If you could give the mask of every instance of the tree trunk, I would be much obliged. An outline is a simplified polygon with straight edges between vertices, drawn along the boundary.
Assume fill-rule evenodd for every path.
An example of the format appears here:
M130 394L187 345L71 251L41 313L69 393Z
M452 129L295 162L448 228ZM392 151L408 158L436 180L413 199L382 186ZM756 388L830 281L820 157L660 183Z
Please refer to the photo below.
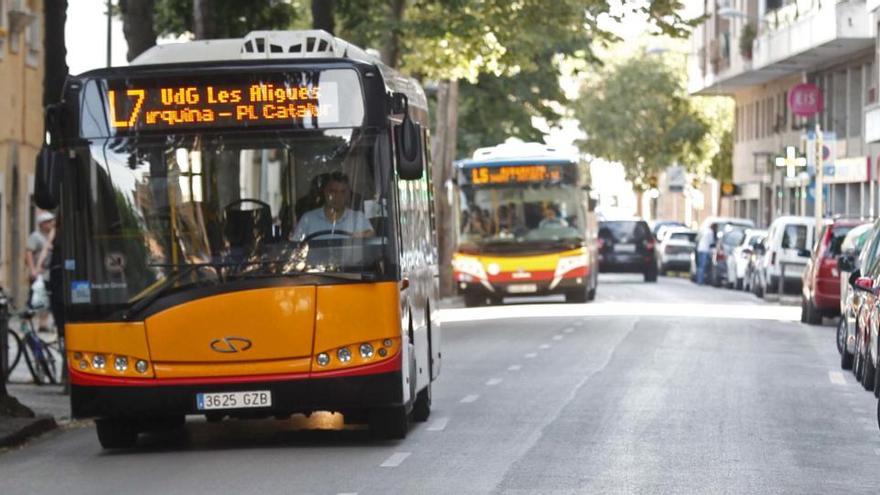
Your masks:
M432 154L433 170L432 177L435 190L435 205L438 243L441 297L451 297L454 293L451 260L456 246L457 236L455 217L456 213L456 197L451 191L454 170L452 164L456 157L458 97L458 81L446 81L439 84L436 121L436 127L432 144ZM452 202L448 201L451 196Z
M66 62L66 47L64 35L65 30L67 1L65 0L46 2L44 15L45 23L45 40L44 59L45 63L43 103L44 107L60 102L64 84L69 72Z
M390 0L390 9L389 18L391 26L385 43L381 52L381 57L384 63L390 67L396 68L399 64L400 60L400 27L403 20L406 7L406 0Z
M215 5L213 0L193 0L193 27L195 38L199 40L217 38L219 33L217 31L217 24L215 18Z
M334 16L335 10L335 0L311 0L311 9L313 21L313 28L316 29L323 30L331 34L335 34L335 20Z
M156 34L154 26L154 12L155 0L120 0L119 6L123 23L123 31L128 47L127 58L129 62L148 49L156 45Z

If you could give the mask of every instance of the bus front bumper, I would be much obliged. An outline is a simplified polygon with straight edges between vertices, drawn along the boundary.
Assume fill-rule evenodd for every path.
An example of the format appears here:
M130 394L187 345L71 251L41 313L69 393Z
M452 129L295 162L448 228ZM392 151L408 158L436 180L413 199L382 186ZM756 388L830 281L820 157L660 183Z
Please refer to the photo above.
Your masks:
M327 410L332 411L356 410L402 404L402 378L400 369L384 373L318 378L308 376L288 380L223 382L217 379L205 383L106 386L76 384L74 379L71 388L71 409L74 418L116 417L121 416L134 417L217 413L232 416L261 417ZM206 411L198 409L197 395L201 393L230 392L241 392L245 391L270 391L272 402L270 407L260 408L230 409Z

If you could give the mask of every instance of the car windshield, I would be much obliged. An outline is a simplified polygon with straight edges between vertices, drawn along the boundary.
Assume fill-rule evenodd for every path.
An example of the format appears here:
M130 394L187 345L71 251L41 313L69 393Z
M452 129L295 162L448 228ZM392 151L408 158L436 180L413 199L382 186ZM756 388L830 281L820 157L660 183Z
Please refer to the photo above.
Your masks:
M598 236L605 241L611 241L615 243L627 243L642 242L648 239L651 235L646 223L642 221L608 221L600 223Z
M230 280L301 273L343 273L376 278L392 277L394 266L387 218L389 201L382 169L372 158L376 135L352 129L317 132L302 136L267 135L260 137L211 136L169 137L158 142L123 139L93 141L73 172L82 196L75 200L82 210L76 232L89 240L75 243L75 270L73 303L104 305L130 303L151 293L162 281L177 273L176 287L222 283ZM198 266L181 277L181 269Z
M795 249L800 250L807 249L809 244L807 239L808 231L808 227L805 225L789 224L784 227L781 248L784 249Z
M680 240L687 241L693 243L696 239L696 233L690 232L674 232L667 237L671 240Z
M828 257L834 257L840 255L842 251L842 244L847 235L853 228L852 226L835 226L831 232L831 238L826 255Z
M745 230L737 228L733 228L724 234L722 238L722 243L726 246L737 246L742 243L745 236Z

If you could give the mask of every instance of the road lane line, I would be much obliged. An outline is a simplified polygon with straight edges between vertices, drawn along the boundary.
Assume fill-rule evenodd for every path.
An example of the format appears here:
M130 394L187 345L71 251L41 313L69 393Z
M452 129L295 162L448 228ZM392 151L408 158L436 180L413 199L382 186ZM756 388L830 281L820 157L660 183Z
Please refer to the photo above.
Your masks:
M525 357L530 359L533 358L537 357L537 353L533 352L523 355L525 356Z
M448 416L443 418L439 418L433 421L426 431L443 431L447 427L449 420Z
M486 383L487 386L494 386L500 384L503 380L500 378L490 378Z
M518 371L522 369L522 366L517 364L516 365L512 365L508 367L508 370L511 371Z
M548 349L552 347L548 344L543 344L539 346L539 349Z
M388 468L398 467L405 459L412 454L409 452L397 452L384 461L379 467Z
M572 328L565 328L563 331L564 333L569 334L573 333L574 329Z
M857 414L867 414L867 411L864 409L860 407L852 407L852 412L856 413Z
M563 336L561 335L556 335L551 338L555 341L561 341L563 338Z
M466 396L460 400L460 403L471 403L476 401L479 397L480 396L476 394L472 394Z
M874 451L875 455L876 455L880 456L880 448L875 448Z
M828 374L829 379L833 384L838 385L846 385L846 381L841 371L829 371Z

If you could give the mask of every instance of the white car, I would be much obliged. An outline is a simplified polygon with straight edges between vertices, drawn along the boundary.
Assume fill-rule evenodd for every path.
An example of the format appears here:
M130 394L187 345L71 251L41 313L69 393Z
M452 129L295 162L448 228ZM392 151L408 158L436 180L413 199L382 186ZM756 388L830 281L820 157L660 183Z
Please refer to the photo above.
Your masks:
M681 227L667 227L662 230L664 236L657 250L657 259L658 273L665 275L669 271L688 271L690 264L691 255L695 248L696 231Z
M780 277L784 275L782 282L784 293L800 293L801 289L803 272L811 254L811 249L814 243L815 218L803 216L783 216L774 220L768 230L766 242L766 251L763 257L760 275L759 279L765 296L769 293L777 294L779 290Z
M767 231L758 229L747 229L739 245L732 250L732 255L727 257L729 280L730 285L737 290L742 290L745 285L745 280L748 264L751 256L754 252L758 243L767 235Z

